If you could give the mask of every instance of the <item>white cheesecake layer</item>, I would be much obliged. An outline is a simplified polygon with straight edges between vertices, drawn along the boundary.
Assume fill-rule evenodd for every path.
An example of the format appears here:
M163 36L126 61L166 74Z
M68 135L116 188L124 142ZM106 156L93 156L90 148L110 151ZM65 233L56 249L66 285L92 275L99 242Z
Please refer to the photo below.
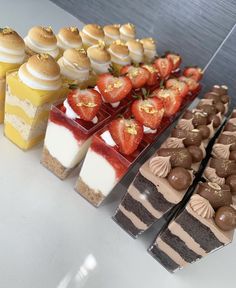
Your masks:
M81 140L80 142L76 139L71 131L65 127L54 123L49 120L46 133L44 145L47 150L49 151L50 155L57 159L64 167L69 169L74 167L82 160L86 153L91 142L90 138L85 141Z
M117 181L116 178L116 172L112 165L103 157L99 154L94 151L90 148L88 151L85 159L80 173L80 177L81 177L83 182L96 193L97 193L101 192L105 197L109 194L115 185Z

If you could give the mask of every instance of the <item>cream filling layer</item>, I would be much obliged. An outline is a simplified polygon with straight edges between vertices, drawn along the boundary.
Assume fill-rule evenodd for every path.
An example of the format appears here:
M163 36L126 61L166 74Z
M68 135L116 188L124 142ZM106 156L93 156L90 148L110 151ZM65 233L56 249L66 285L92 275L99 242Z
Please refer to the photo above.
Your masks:
M90 139L80 142L76 139L71 131L63 126L54 123L49 120L48 124L44 144L47 149L52 157L56 158L64 167L68 169L73 168L81 161L85 154L90 144Z
M57 44L53 45L51 45L43 46L36 42L27 35L24 39L26 46L28 47L33 51L37 53L46 53L50 55L54 58L56 58L57 57L59 53L59 48L58 50Z
M143 194L142 194L131 184L128 189L128 193L132 196L132 198L142 204L144 208L150 212L156 219L158 219L162 217L163 213L155 209L149 201L147 196Z
M78 66L73 65L73 63L69 62L65 57L61 57L58 61L59 67L60 65L61 74L65 77L71 80L76 80L80 83L89 79L89 69L81 68Z
M62 35L58 34L57 37L57 46L63 50L65 50L71 48L75 48L80 49L82 46L82 41L77 43L72 43L68 41L67 42L67 38L66 40Z
M121 205L119 205L119 210L134 224L137 229L141 230L145 230L149 227L139 219L134 213L127 210Z
M159 237L158 237L155 243L156 246L168 256L176 263L181 267L184 267L189 264L171 247L166 243Z
M80 177L81 177L83 182L93 190L95 194L100 192L106 197L111 191L116 184L117 182L116 176L116 172L112 165L103 157L99 154L94 151L90 148L87 153L80 173Z
M206 256L207 254L207 252L196 242L195 241L180 225L174 221L168 227L171 233L179 237L186 245L186 246L197 254L201 256Z
M51 106L51 104L47 103L41 106L37 107L33 105L28 99L22 100L15 96L11 94L9 87L8 88L6 91L6 103L12 106L16 106L20 108L31 118L37 117L39 115L43 112L45 111L49 111Z
M11 125L18 131L21 136L25 141L29 141L35 138L44 134L46 129L47 124L47 120L39 122L37 125L32 126L28 124L27 124L19 117L18 116L6 113L5 116L5 123L7 123Z

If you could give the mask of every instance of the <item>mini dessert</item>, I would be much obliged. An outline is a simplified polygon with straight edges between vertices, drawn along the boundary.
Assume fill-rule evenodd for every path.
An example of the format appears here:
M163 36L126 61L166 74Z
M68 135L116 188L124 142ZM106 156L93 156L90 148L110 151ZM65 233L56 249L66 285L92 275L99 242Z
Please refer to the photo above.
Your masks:
M187 148L174 148L170 149L166 148L161 148L155 155L142 166L130 187L129 185L128 191L119 206L113 219L130 234L135 237L148 229L156 220L160 218L168 211L181 201L187 190L191 184L193 179L193 173L191 169L192 161L191 155Z
M111 57L111 61L113 66L115 70L120 71L122 67L123 67L130 64L131 62L131 60L129 54L129 50L127 46L119 40L117 40L112 43L109 48L108 51L110 53Z
M5 93L6 79L6 74L10 71L18 68L23 62L25 58L25 47L23 39L12 29L7 27L0 29L0 123L2 123L4 118Z
M57 39L51 27L34 26L29 30L27 35L24 39L26 47L26 52L28 56L29 57L35 54L46 53L53 57L54 59L58 59L59 55L59 49L57 46Z
M87 50L87 54L90 60L92 70L90 74L89 86L93 87L96 85L97 79L97 75L104 73L108 73L110 69L111 65L111 58L109 53L106 49L105 47L105 43L103 41L99 41L99 44L94 45L89 47Z
M16 71L9 73L6 80L7 85L6 88L5 116L4 127L5 136L22 149L27 150L39 142L44 138L48 117L49 110L52 103L65 96L65 88L63 88L60 73L60 67L49 54L38 54L29 58L28 62L24 63L20 68L18 72Z
M117 118L101 130L94 136L91 144L84 161L75 188L75 190L87 200L95 206L98 207L108 195L117 183L120 180L134 160L138 157L140 151L146 144L142 142L143 132L143 128L140 123L133 119ZM99 167L99 172L98 174L97 167Z
M142 43L138 40L132 39L127 41L126 44L129 50L129 53L132 63L136 64L140 64L140 63L144 62L144 49Z
M124 41L124 42L128 42L126 41L134 39L136 38L136 29L134 25L130 23L125 24L121 25L120 30L119 28L120 34L120 39Z
M91 66L90 61L84 49L80 49L70 48L64 52L62 57L58 60L58 63L60 67L61 74L63 78L63 82L64 84L68 84L68 87L74 84L81 88L86 88L88 85L89 76L90 72L90 68Z
M66 100L61 104L52 107L50 114L44 145L44 149L42 159L42 164L60 178L65 179L70 173L81 161L85 155L89 147L91 140L91 136L107 123L127 105L123 102L114 109L107 109L109 104L102 103L102 97L98 90L92 89L87 89L83 90L77 89L70 92ZM105 74L99 76L111 76L104 84L101 79L98 85L101 89L102 83L105 91L105 84L112 85L113 81L119 81L119 87L112 89L111 88L109 93L103 94L103 98L109 100L113 95L119 99L125 98L130 93L132 86L129 79L125 77L114 78L111 74Z
M99 41L103 41L104 39L104 33L102 27L96 24L89 24L85 25L80 33L82 40L84 49L87 50L88 47L98 44Z
M82 39L81 39L79 31L77 27L65 27L60 29L58 34L57 35L57 46L59 47L61 54L62 55L65 50L73 48L77 49L81 49L82 47Z
M107 121L110 115L101 109L102 101L100 93L93 89L87 89L83 90L73 90L69 93L67 98L62 105L58 105L57 107L53 106L51 110L46 133L42 158L41 163L61 179L65 179L70 173L80 162L86 153L90 143L92 133L100 128L104 122Z
M104 35L105 35L104 39L106 46L110 46L112 42L113 42L120 39L120 30L119 32L120 25L118 24L114 24L112 25L107 25L103 27Z
M156 46L155 40L152 38L144 38L139 41L142 43L144 50L144 63L148 64L152 63L157 55Z
M232 242L235 228L236 228L236 210L231 205L232 201L232 197L230 193L229 186L225 185L221 187L217 184L212 182L206 182L204 183L200 183L196 191L186 206L168 226L165 230L160 233L152 245L149 249L150 254L162 265L170 272L174 272L200 259Z

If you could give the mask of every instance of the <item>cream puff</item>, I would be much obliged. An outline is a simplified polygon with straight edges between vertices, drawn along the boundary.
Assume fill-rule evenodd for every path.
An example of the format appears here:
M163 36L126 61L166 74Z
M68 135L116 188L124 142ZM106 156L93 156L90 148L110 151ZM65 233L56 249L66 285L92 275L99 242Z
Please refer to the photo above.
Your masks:
M82 39L83 45L83 47L87 50L88 47L98 44L99 39L100 40L104 40L104 33L102 27L96 24L88 24L86 25L85 25L80 33Z
M154 39L150 37L148 38L144 38L139 41L142 43L144 50L144 61L145 63L149 63L153 62L153 61L157 55L156 48L156 43Z
M122 67L131 63L128 46L119 40L117 40L112 43L109 48L108 51L109 52L111 56L111 60L113 67L117 69L119 72Z
M30 56L40 53L46 53L53 57L55 60L59 55L59 49L57 46L57 39L51 28L51 27L34 26L29 30L27 35L24 39L26 46L26 53Z
M99 44L91 46L88 48L87 53L90 60L92 69L95 73L95 74L99 74L108 72L109 68L111 64L111 57L108 51L106 50L104 42L100 41Z
M104 35L105 35L104 40L106 45L108 46L113 42L120 39L120 30L119 32L120 25L118 24L114 24L110 25L107 25L103 27Z
M130 23L125 23L127 24L124 24L120 27L119 32L120 30L120 39L126 42L127 41L133 39L137 38L136 37L136 29L134 25Z
M90 67L90 61L84 49L81 49L72 48L65 50L62 57L58 60L58 63L60 67L63 78L67 80L68 83L73 83L82 84L89 79Z
M131 60L134 64L138 64L143 62L144 58L144 49L142 43L138 40L132 39L127 41L126 43L127 47L128 45L129 53Z
M57 35L57 44L59 48L63 51L70 48L74 48L78 49L82 48L82 40L79 31L77 27L65 27L60 29L58 34Z

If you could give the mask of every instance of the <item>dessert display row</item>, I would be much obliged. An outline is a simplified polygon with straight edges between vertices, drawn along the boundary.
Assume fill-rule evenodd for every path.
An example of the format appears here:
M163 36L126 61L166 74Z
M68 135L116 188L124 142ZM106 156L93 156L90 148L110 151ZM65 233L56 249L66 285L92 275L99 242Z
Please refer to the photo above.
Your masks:
M215 191L228 185L232 191L235 190L234 162L236 158L234 151L236 124L233 117L228 123L212 149L212 159L208 159L209 150L217 132L221 129L229 107L229 99L226 86L215 85L199 102L194 110L184 110L197 96L201 88L202 70L198 67L181 67L182 60L179 54L167 52L161 57L157 55L155 41L151 38L136 39L135 26L129 23L122 25L109 25L102 27L95 24L86 24L80 32L76 27L63 27L56 36L51 27L36 26L31 29L23 40L18 33L9 27L0 29L0 122L4 122L4 133L7 138L21 149L27 150L43 141L41 164L62 180L66 179L75 168L81 164L81 168L77 175L75 190L97 208L114 189L117 184L158 139L161 134L177 119L180 114L184 113L169 137L157 151L153 157L144 164L128 189L114 216L115 221L134 237L143 233L154 223L177 207L180 214L169 223L175 228L175 221L191 206L199 217L199 211L206 210L202 202L207 203L207 219L217 227L214 231L222 228L222 216L215 207L207 197L198 192L190 198L190 202L186 201L191 189L207 185ZM169 270L173 271L199 258L189 260L173 251L180 248L164 243L164 238L172 240L167 227L157 237L150 249L150 253ZM233 221L228 214L233 211L228 201L218 207L227 219L227 225ZM196 179L200 179L201 170L207 158L209 161L203 174L205 182L196 186ZM211 251L203 248L192 253L202 256ZM186 243L180 247L182 253L190 246ZM181 243L191 238L184 238L172 243ZM199 207L198 202L200 196L204 198ZM215 222L211 219L216 211ZM172 252L177 258L171 259Z
M167 269L172 272L181 268L200 259L232 242L236 225L235 179L236 175L235 143L235 130L236 113L235 109L220 135L215 141L210 158L201 178L187 204L183 206L177 215L161 233L157 237L149 249L150 254L163 265Z

